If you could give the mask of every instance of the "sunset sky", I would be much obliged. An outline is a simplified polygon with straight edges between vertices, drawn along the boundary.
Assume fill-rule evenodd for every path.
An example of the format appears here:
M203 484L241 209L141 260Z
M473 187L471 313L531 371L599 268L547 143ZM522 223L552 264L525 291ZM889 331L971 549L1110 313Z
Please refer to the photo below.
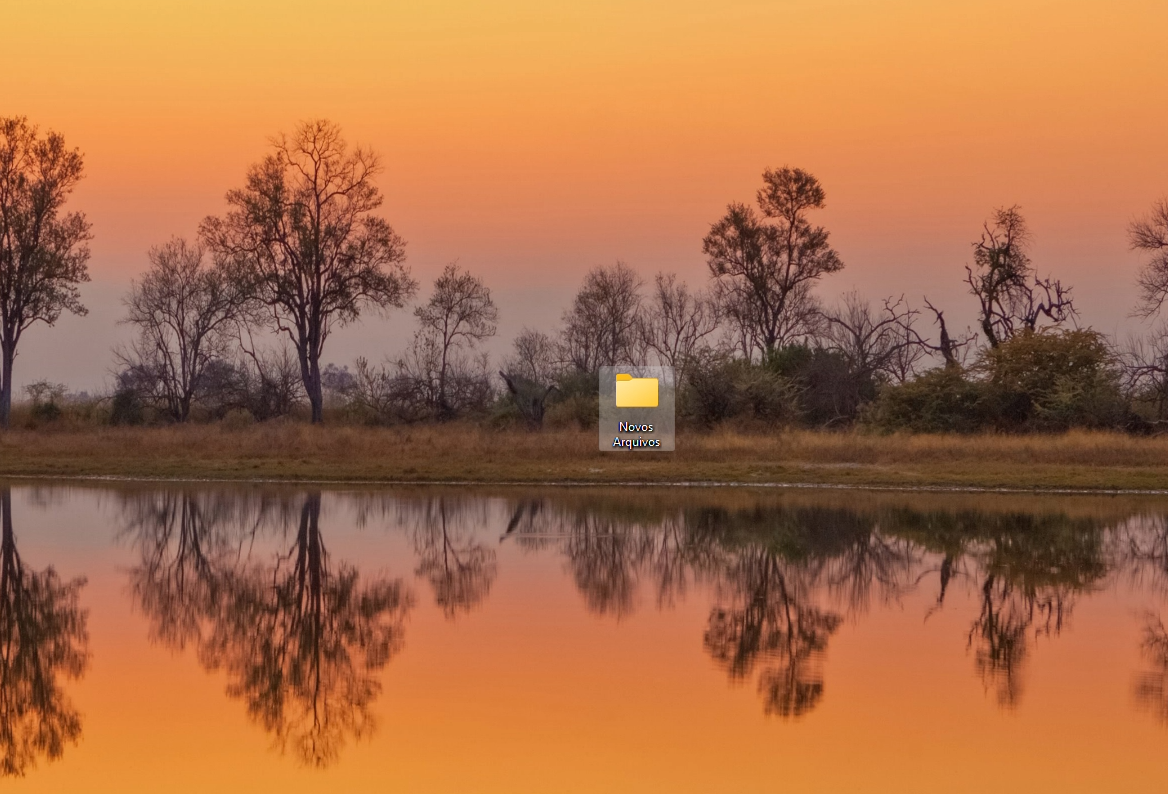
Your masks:
M558 3L530 0L399 2L4 0L6 68L0 71L0 115L21 115L62 133L86 154L87 176L72 203L94 223L88 317L30 330L17 363L17 386L42 377L93 390L109 380L111 346L125 338L120 297L146 263L145 250L174 234L193 235L200 218L224 210L223 193L241 183L247 166L264 155L267 138L308 118L327 116L384 157L385 216L409 243L409 264L424 285L453 258L488 281L502 310L498 352L523 324L551 331L584 272L623 258L647 278L661 269L677 271L696 286L708 279L699 241L730 200L751 200L765 168L792 164L814 172L826 187L829 207L821 214L847 267L821 284L825 299L854 288L874 299L903 292L914 303L927 295L961 326L972 320L972 303L960 282L981 222L995 206L1018 203L1032 224L1037 268L1073 283L1083 322L1110 333L1144 327L1128 318L1140 258L1127 249L1126 225L1168 191L1168 58L1164 46L1168 7L1162 0L1011 0L751 0ZM337 363L392 354L403 348L410 325L403 311L395 319L368 322L336 335L324 357Z

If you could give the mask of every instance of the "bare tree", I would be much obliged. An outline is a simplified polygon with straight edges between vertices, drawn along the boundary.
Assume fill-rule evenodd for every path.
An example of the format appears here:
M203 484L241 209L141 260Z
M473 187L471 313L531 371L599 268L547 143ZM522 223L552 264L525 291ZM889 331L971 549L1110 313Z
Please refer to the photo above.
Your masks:
M382 196L372 180L381 170L377 156L371 150L348 147L338 126L324 119L300 124L291 136L281 135L272 140L273 152L249 170L245 186L226 194L230 209L224 217L207 217L199 231L211 250L231 269L278 333L286 334L296 349L314 423L322 421L323 399L320 358L332 326L355 321L365 307L401 307L417 288L404 265L405 244L384 219L372 214L382 204Z
M1119 357L1123 378L1124 388L1128 395L1151 406L1158 421L1168 418L1168 325L1162 324L1147 336L1130 336Z
M64 204L83 175L83 157L77 149L68 149L61 135L51 131L42 136L24 117L0 118L0 429L9 427L13 385L13 366L22 334L37 321L52 326L64 310L81 316L87 311L80 301L78 284L89 281L87 266L89 254L90 225L82 213L63 211Z
M703 241L703 249L723 303L738 323L749 322L757 351L767 358L783 345L805 333L804 321L815 315L805 310L811 300L810 287L824 275L842 270L843 262L829 244L827 229L809 223L807 212L825 207L825 192L815 177L801 169L782 168L763 172L764 186L758 191L757 202L762 215L744 203L730 203L726 215L713 225Z
M574 298L572 308L565 313L561 342L562 360L580 372L596 372L600 367L636 363L641 356L638 328L642 281L628 265L618 261L614 266L595 268L588 273L580 290Z
M721 317L717 301L702 292L692 293L686 284L678 281L675 274L658 273L655 278L655 287L648 305L642 315L640 329L645 345L655 352L662 362L675 370L680 381L687 365L709 337L718 329Z
M504 368L510 374L520 376L538 384L550 385L557 377L557 352L555 343L546 333L524 327L511 344L513 352L504 362Z
M290 415L295 409L303 404L303 386L298 358L285 344L276 350L257 350L250 342L243 347L244 357L234 369L239 376L239 395L236 404L245 408L258 420L266 420Z
M513 340L513 352L504 362L499 374L521 415L531 430L537 430L542 427L547 401L556 387L555 382L558 372L556 343L546 334L526 327Z
M915 373L916 366L927 351L915 329L915 324L919 311L910 308L903 297L896 300L886 299L882 311L874 311L870 303L854 291L843 296L841 303L835 309L825 313L824 340L829 348L842 355L850 371L865 380L881 378L903 383Z
M958 367L962 365L967 351L976 340L976 334L967 328L963 336L954 338L950 333L942 311L936 308L926 297L924 301L926 307L933 313L939 332L939 340L937 344L933 345L922 337L918 337L925 349L941 356L944 366L948 368Z
M1136 312L1139 316L1147 317L1158 313L1168 295L1168 199L1162 199L1154 204L1149 215L1129 225L1129 239L1132 249L1151 253L1152 257L1144 266L1138 277L1141 294L1141 300Z
M1064 287L1059 280L1037 278L1027 253L1032 239L1019 207L1015 206L997 209L983 227L981 238L974 245L974 267L966 266L966 280L971 292L979 301L979 323L988 343L995 348L1022 330L1034 331L1044 316L1053 325L1058 325L1075 316L1070 287Z
M431 333L417 333L404 352L393 362L394 372L392 384L399 411L399 418L409 421L431 418L445 419L465 411L483 409L493 397L491 378L487 368L488 358L487 353L452 355L444 361L440 337ZM445 390L445 397L439 395L440 382ZM446 370L444 381L441 375L444 366Z
M142 279L134 283L125 301L128 311L126 321L138 327L139 337L127 350L116 351L115 355L122 367L136 372L135 382L148 387L151 395L174 421L183 422L188 419L193 401L205 385L209 368L228 359L232 331L244 298L237 281L230 279L224 269L206 262L203 246L175 238L162 245L153 247L149 253L150 269Z
M448 376L453 357L460 348L472 348L480 342L494 335L497 329L498 311L491 297L490 291L480 279L466 272L460 272L457 263L450 263L434 283L434 291L428 303L418 307L414 312L421 324L421 333L433 338L437 346L438 354L435 401L439 418L449 418L453 411L448 398Z

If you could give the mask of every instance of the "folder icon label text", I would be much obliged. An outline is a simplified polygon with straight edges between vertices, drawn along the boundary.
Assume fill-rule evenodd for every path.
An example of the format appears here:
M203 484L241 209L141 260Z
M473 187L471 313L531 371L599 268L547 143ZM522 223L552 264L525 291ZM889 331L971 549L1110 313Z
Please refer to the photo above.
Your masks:
M638 378L628 374L618 373L615 377L616 382L615 397L616 408L656 408L659 404L659 383L657 378Z

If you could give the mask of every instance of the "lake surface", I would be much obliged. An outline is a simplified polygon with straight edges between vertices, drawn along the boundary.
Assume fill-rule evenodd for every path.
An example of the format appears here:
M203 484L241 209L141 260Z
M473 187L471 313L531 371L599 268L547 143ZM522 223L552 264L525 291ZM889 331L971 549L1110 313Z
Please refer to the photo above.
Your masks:
M0 788L23 792L365 792L1163 792L1168 778L1168 499L725 489L356 490L162 485L59 487L0 484L3 519L0 581Z

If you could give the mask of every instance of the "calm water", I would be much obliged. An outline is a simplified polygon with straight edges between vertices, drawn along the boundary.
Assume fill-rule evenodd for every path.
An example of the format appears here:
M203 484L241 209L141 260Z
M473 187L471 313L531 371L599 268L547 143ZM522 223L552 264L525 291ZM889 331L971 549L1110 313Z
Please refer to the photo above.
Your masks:
M1168 785L1168 501L1111 498L640 490L316 490L204 487L32 487L0 485L4 518L0 576L0 783L5 791L217 792L376 791L426 792L1163 792Z

